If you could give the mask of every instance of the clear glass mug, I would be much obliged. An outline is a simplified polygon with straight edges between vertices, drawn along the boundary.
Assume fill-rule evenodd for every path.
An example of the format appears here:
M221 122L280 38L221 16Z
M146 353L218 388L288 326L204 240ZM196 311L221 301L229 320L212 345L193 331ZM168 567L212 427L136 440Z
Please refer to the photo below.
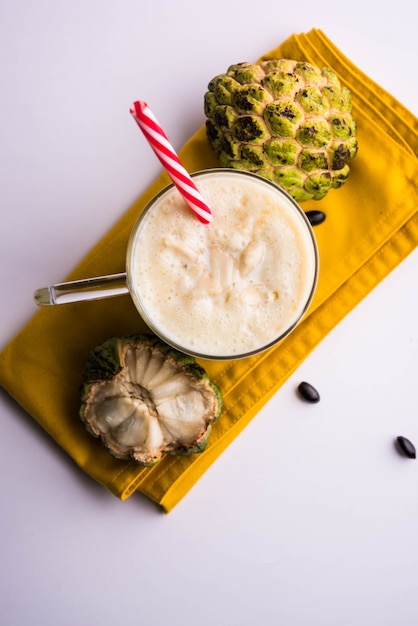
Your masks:
M38 306L49 306L105 298L129 293L140 315L149 328L166 343L183 352L200 358L224 360L241 358L259 353L275 345L291 332L304 316L314 296L318 278L319 258L316 241L310 222L297 202L281 188L260 176L239 170L217 168L192 174L199 189L213 211L213 220L209 226L200 223L192 214L174 185L169 185L153 198L142 212L133 227L127 247L125 272L61 283L35 290L34 298ZM189 283L189 291L176 295L194 273L198 277ZM213 250L216 254L216 285L213 291ZM158 293L159 304L150 301L151 290ZM154 290L148 276L153 276L159 288ZM138 280L138 273L144 266L146 273ZM184 240L188 233L192 238L192 244ZM148 294L143 292L145 283L149 283ZM292 295L292 280L298 282ZM291 276L289 254L293 260ZM288 300L286 319L284 313L286 300ZM154 240L149 244L152 228ZM204 284L209 285L207 293L203 288Z

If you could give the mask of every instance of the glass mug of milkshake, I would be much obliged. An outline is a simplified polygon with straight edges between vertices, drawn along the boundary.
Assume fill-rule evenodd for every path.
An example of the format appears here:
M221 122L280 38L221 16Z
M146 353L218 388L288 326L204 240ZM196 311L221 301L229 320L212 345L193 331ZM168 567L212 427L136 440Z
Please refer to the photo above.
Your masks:
M306 313L315 292L318 277L319 257L313 230L302 209L285 191L270 181L245 171L219 168L197 172L192 176L200 192L213 211L211 224L203 224L197 220L174 185L167 186L146 206L133 227L127 247L126 272L54 285L36 290L34 295L36 303L41 306L88 300L129 293L140 315L150 330L171 346L187 354L206 359L236 359L260 353L278 343L294 329Z

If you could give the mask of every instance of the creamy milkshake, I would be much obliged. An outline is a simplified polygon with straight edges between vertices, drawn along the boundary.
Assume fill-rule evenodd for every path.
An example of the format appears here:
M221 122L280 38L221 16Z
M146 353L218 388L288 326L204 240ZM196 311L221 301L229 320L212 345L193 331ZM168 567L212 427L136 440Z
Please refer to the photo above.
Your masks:
M296 325L308 307L315 289L318 269L317 250L312 230L302 211L292 199L275 185L249 173L232 170L210 170L194 176L194 181L214 213L211 225L200 224L174 186L158 196L144 212L135 226L129 242L127 272L130 293L143 318L153 331L170 344L194 355L210 358L236 358L257 352L276 343Z

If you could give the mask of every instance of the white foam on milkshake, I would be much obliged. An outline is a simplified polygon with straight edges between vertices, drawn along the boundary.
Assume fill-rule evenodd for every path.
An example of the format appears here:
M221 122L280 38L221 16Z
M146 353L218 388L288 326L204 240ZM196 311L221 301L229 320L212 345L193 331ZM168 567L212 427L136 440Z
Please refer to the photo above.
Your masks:
M132 248L131 281L138 301L152 327L169 342L195 354L211 357L233 357L253 352L271 344L299 320L312 294L316 271L316 254L311 232L304 219L293 203L272 185L251 176L237 176L234 171L196 177L195 182L214 214L211 225L201 224L193 215L176 188L161 196L143 218Z

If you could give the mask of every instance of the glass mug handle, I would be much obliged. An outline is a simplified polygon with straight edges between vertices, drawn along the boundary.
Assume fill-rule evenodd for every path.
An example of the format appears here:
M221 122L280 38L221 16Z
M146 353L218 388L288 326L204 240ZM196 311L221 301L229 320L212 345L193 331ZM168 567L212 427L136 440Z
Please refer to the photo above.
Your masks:
M126 272L90 278L61 283L38 289L34 293L34 300L38 306L47 306L99 299L128 294L127 277Z

